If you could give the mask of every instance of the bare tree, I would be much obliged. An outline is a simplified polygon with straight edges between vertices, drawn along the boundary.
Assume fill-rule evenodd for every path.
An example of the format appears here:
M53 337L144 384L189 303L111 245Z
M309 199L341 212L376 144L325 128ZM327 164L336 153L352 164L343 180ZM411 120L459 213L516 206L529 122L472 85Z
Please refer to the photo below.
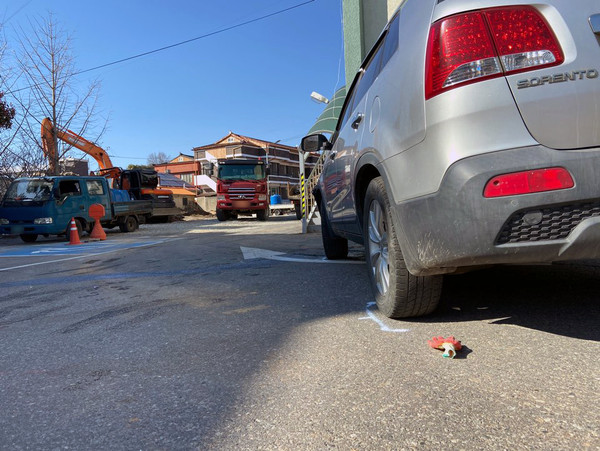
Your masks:
M14 107L3 100L4 96L4 93L0 91L0 129L10 129L12 126L12 121L15 115L15 111Z
M17 33L16 67L20 70L20 84L25 86L15 91L15 101L28 110L23 118L21 152L25 152L31 164L35 165L44 158L40 134L41 121L46 117L50 118L54 126L63 129L70 129L83 136L93 135L89 140L98 141L106 126L106 121L99 120L98 111L98 100L100 85L98 81L92 81L88 86L83 86L78 79L71 48L71 38L50 14L47 19L40 19L29 22L29 30L20 29ZM53 139L57 152L49 162L49 174L58 175L59 167L58 161L67 154L72 147L58 141L54 132Z
M171 159L168 155L163 152L158 152L156 153L150 153L147 158L147 161L148 165L152 165L166 163L170 161Z
M21 159L18 153L13 150L15 139L21 130L21 124L20 119L15 119L17 112L13 105L6 101L5 92L10 91L9 83L10 79L10 71L5 63L6 43L3 39L3 35L0 35L0 198L4 193L9 183L14 177L15 172L18 172L23 167Z

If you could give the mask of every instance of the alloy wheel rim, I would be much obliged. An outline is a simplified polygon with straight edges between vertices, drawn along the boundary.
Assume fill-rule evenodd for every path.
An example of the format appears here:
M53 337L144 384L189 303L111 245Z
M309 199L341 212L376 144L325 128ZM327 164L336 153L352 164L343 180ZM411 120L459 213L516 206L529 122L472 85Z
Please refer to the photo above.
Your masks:
M384 211L380 204L377 200L373 200L370 205L369 212L368 228L369 250L369 262L378 292L382 295L386 294L389 288L389 264L388 241L388 231Z

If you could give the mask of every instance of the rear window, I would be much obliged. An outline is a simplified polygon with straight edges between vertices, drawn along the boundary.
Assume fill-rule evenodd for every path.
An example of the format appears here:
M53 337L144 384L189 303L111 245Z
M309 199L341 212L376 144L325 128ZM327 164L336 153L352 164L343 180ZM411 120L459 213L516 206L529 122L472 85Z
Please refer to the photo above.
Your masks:
M105 194L102 182L98 180L90 180L86 181L87 190L89 195L101 195Z

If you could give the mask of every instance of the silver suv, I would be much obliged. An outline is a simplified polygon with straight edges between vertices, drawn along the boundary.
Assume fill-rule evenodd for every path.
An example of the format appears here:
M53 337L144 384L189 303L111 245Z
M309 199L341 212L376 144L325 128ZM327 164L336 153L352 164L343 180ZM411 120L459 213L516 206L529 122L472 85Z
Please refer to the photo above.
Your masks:
M332 141L321 135L306 136L301 145L304 151L324 150L328 155L315 195L320 209L324 250L329 259L346 258L349 240L364 244L368 269L379 309L391 318L425 315L436 309L441 293L442 275L483 265L567 261L600 257L600 2L596 0L542 0L530 5L496 0L407 0L402 3L365 60L350 87Z

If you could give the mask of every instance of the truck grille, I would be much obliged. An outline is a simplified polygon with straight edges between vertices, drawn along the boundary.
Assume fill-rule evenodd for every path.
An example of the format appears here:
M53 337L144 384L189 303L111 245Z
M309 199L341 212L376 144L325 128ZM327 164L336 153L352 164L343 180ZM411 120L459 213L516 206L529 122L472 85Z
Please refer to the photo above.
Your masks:
M563 239L567 237L576 226L586 219L600 216L600 201L579 204L528 210L515 213L510 218L499 233L496 244L501 244Z
M250 200L254 198L255 194L255 188L241 188L235 187L237 188L231 188L228 190L229 198L233 200Z

